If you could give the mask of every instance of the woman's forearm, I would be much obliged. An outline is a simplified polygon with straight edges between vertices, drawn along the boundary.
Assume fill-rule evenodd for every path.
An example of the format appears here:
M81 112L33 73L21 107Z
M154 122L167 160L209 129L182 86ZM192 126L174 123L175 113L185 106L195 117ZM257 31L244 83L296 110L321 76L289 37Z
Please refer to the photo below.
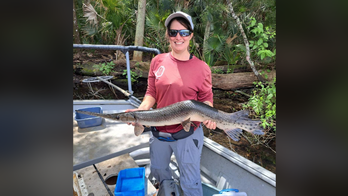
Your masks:
M154 105L156 101L155 98L154 98L151 96L145 96L144 99L138 108L140 110L149 110Z

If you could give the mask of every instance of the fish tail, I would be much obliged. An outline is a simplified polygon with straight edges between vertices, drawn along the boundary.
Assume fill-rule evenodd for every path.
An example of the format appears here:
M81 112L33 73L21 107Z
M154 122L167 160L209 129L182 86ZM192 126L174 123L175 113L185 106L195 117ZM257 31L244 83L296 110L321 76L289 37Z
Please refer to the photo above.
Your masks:
M233 125L232 127L226 129L226 127L224 130L227 135L235 141L239 141L240 137L244 130L250 133L257 135L262 135L264 134L263 129L260 125L262 121L257 120L253 120L248 117L249 111L247 110L243 110L236 112L232 113L229 117Z
M238 128L230 130L226 130L226 131L224 130L226 134L235 141L239 141L240 139L240 137L242 133L242 129Z
M260 125L261 123L262 122L258 120L244 119L240 119L236 121L236 123L238 126L240 128L250 133L257 135L262 135L264 134L263 129Z

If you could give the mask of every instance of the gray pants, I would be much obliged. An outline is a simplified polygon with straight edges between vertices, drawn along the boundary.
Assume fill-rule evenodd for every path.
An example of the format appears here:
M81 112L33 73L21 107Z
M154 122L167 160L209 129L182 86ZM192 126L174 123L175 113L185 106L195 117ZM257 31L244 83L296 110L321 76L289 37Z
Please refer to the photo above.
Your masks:
M175 156L179 166L180 174L180 184L182 189L185 196L203 196L200 173L200 160L202 151L203 143L203 138L204 138L202 126L200 125L193 134L186 138L182 139L172 142L161 141L156 138L152 136L149 141L150 145L151 167L151 172L158 182L162 183L161 182L166 179L172 179L171 172L169 168L170 158L173 152Z

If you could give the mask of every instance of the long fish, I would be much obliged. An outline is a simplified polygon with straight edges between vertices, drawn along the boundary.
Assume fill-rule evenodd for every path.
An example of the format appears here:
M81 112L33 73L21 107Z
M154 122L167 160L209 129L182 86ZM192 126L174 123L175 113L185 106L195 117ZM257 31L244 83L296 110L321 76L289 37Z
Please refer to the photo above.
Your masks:
M260 125L261 121L257 120L253 120L248 117L249 110L243 110L232 113L227 113L200 102L193 100L187 100L185 101L178 102L162 108L150 110L140 110L124 113L126 112L118 113L104 114L85 111L75 110L78 113L95 116L127 123L135 122L134 132L136 136L140 135L144 130L144 126L164 126L177 124L181 124L186 132L190 131L191 121L197 121L202 122L206 120L211 120L215 122L218 128L223 130L229 137L238 142L241 134L244 130L256 135L263 135L264 133Z

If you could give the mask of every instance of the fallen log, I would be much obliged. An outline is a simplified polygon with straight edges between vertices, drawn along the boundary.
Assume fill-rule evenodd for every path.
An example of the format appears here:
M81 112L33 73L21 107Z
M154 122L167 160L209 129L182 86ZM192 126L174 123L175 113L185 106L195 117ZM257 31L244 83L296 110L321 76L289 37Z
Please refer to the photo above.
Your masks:
M254 86L252 82L259 81L253 72L237 72L239 73L223 74L216 74L212 73L212 84L213 88L225 90L231 90L243 88L249 88ZM93 67L94 63L85 63L80 67L76 67L74 71L77 74L89 76L94 77L104 75L99 69ZM147 78L148 76L149 63L140 63L136 67L135 62L131 62L132 71L136 73L136 75L143 78ZM117 78L125 78L123 70L125 70L125 63L121 65L121 62L117 62L117 66L115 66L114 70L109 74ZM269 73L266 72L269 81L273 79L276 75L276 71L274 70ZM222 71L227 70L227 66L214 66L214 69L221 69Z
M249 88L254 86L253 82L258 81L258 80L254 73L252 72L239 72L241 73L221 74L212 74L212 84L213 88L216 88L226 90L231 90L243 88ZM274 70L268 73L268 72L264 73L269 76L267 80L270 81L276 76L276 71Z

